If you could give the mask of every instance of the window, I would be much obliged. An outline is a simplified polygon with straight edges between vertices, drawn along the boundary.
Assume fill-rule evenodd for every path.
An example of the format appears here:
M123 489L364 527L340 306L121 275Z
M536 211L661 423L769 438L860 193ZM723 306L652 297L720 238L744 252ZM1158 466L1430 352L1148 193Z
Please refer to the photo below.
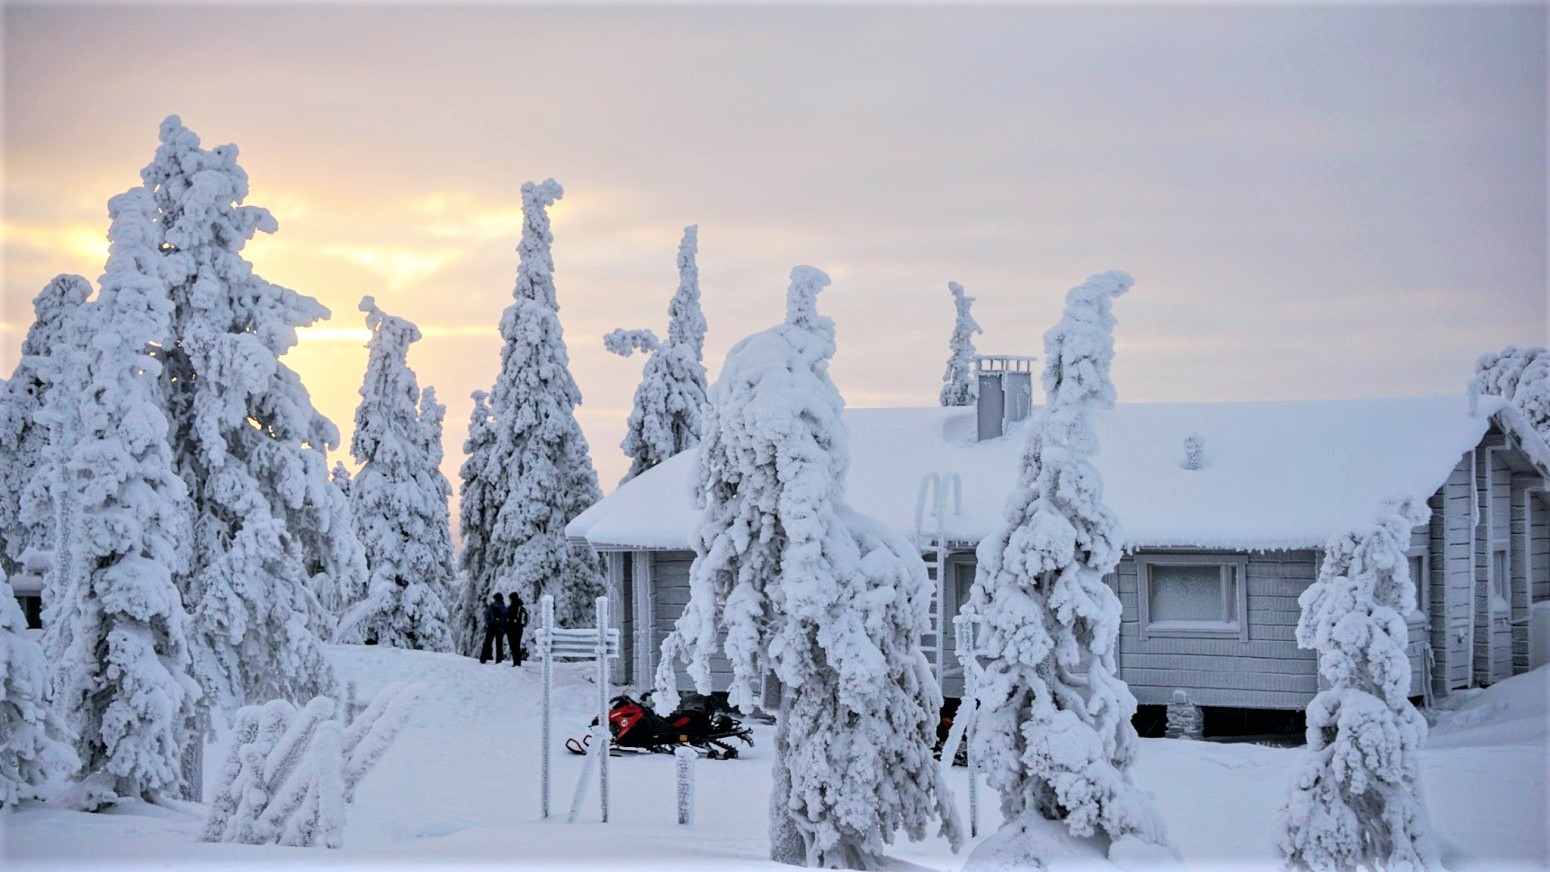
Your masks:
M1493 608L1500 610L1506 610L1510 601L1509 594L1509 580L1507 554L1506 549L1497 549L1492 553L1491 570L1491 589L1493 596Z
M36 629L41 629L42 625L41 616L42 608L40 595L34 594L17 594L16 599L22 610L27 628Z
M1425 554L1410 554L1408 560L1411 580L1415 587L1414 609L1423 613L1428 610L1429 600L1429 582L1428 561Z
M1140 582L1139 601L1142 636L1226 636L1247 640L1246 597L1245 586L1247 559L1240 555L1138 555L1136 559Z

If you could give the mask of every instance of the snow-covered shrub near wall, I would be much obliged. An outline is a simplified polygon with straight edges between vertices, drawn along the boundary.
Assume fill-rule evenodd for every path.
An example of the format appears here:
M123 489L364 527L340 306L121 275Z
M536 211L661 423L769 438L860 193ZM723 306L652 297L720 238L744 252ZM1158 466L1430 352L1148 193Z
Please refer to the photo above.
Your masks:
M849 460L841 397L827 374L835 348L833 323L816 311L816 297L829 278L811 266L793 269L785 323L742 340L730 353L711 396L700 457L701 524L694 536L696 558L690 573L691 600L664 646L658 675L659 705L675 705L674 661L682 658L700 690L709 691L709 658L717 651L722 627L733 672L730 700L745 710L756 703L755 688L769 671L783 684L770 809L772 859L799 865L875 869L898 829L919 840L934 819L956 848L962 830L931 753L941 696L918 642L928 622L929 589L920 555L906 539L845 505L842 493Z
M1308 705L1306 759L1292 787L1285 810L1286 828L1278 848L1289 865L1298 869L1438 869L1441 858L1421 793L1418 752L1427 734L1426 722L1410 703L1411 670L1407 652L1408 630L1404 616L1416 599L1406 554L1413 528L1426 522L1431 513L1422 500L1405 497L1385 501L1374 524L1335 538L1327 546L1318 579L1298 598L1302 611L1297 630L1298 647L1318 650L1320 676L1330 685Z
M1133 280L1121 271L1094 276L1068 293L1062 320L1045 334L1044 386L1048 399L1044 412L1029 429L1020 478L1006 504L1004 526L978 546L979 566L969 605L981 618L980 650L985 660L977 701L980 710L975 742L992 786L1000 793L1005 830L1036 831L1045 819L1062 821L1072 835L1085 838L1101 834L1117 843L1126 837L1154 846L1164 844L1163 822L1149 800L1130 781L1137 736L1130 722L1137 704L1118 672L1115 653L1122 607L1104 578L1120 559L1120 522L1103 501L1103 482L1091 459L1099 447L1090 411L1114 407L1115 391L1109 375L1113 354L1111 300L1129 290Z
M67 728L45 701L48 668L37 642L26 635L26 620L4 573L0 569L0 807L35 797L39 788L51 779L68 774L79 765Z
M316 697L300 710L282 699L238 711L231 750L219 773L218 784L202 834L203 841L341 848L348 801L353 800L354 788L386 751L403 726L423 688L419 685L396 683L385 687L367 708L346 727L336 719L336 703L328 697Z
M1476 382L1483 392L1507 399L1519 409L1542 440L1550 444L1550 352L1542 346L1522 349L1509 345L1502 352L1485 354L1476 361Z

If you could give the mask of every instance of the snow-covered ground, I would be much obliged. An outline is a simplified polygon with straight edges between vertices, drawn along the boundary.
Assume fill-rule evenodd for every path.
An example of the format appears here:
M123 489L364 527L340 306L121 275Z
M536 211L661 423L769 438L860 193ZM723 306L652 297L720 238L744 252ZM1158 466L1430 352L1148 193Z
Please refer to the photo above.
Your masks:
M766 826L771 728L755 726L757 746L736 761L697 761L697 819L693 827L675 824L673 759L667 756L613 758L611 823L599 822L595 784L577 825L564 823L582 759L555 748L555 820L539 819L539 671L532 662L520 670L456 656L367 647L331 646L329 652L343 679L356 681L364 699L390 681L421 681L429 688L397 744L358 788L341 851L198 843L205 807L191 804L169 809L135 804L98 815L57 810L35 803L0 817L0 866L9 869L54 867L97 868L176 864L188 869L250 868L254 863L336 867L437 866L504 863L536 868L769 869ZM1470 695L1466 703L1442 714L1422 757L1427 798L1451 870L1550 867L1547 833L1547 693L1550 670L1540 669ZM1154 794L1177 847L1192 868L1274 869L1278 814L1299 749L1170 740L1143 740L1136 783ZM573 664L557 669L556 739L582 732L596 702L588 664ZM960 869L967 851L954 857L938 839L894 846L897 868ZM999 823L994 794L981 790L982 838ZM954 768L950 776L967 824L966 771ZM217 745L208 752L206 774L212 780L226 749Z

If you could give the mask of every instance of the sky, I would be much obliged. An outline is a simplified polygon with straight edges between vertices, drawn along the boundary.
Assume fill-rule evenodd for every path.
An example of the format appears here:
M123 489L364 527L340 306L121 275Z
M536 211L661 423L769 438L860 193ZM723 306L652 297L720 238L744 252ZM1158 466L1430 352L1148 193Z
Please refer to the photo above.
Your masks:
M107 198L139 182L163 116L176 113L210 146L236 142L252 184L248 202L271 209L281 228L246 249L259 275L319 299L334 313L285 357L347 440L365 360L362 295L423 328L409 362L448 406L445 471L455 484L472 390L489 388L499 368L498 323L516 278L521 182L556 177L567 193L552 211L561 320L584 403L577 411L606 491L628 468L618 446L643 361L609 355L600 337L614 327L665 329L682 227L697 223L710 375L736 340L781 320L790 267L812 263L834 277L819 306L838 326L834 380L851 406L932 405L940 385L954 310L946 282L960 281L977 300L981 353L1038 354L1068 290L1093 273L1120 267L1135 275L1135 289L1117 303L1115 380L1121 401L1280 400L1461 393L1477 355L1510 344L1544 344L1550 334L1546 265L1546 5L1189 5L789 6L35 5L0 5L3 34L3 265L0 269L0 374L15 366L34 296L55 273L102 274Z

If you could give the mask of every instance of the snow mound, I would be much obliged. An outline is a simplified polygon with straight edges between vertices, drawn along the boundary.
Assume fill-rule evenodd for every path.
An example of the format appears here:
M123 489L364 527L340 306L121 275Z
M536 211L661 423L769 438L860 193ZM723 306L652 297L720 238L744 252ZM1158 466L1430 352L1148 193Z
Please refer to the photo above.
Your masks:
M1536 744L1543 744L1550 731L1550 666L1543 666L1467 695L1467 702L1456 709L1440 712L1437 724L1431 730L1426 748L1449 748Z

